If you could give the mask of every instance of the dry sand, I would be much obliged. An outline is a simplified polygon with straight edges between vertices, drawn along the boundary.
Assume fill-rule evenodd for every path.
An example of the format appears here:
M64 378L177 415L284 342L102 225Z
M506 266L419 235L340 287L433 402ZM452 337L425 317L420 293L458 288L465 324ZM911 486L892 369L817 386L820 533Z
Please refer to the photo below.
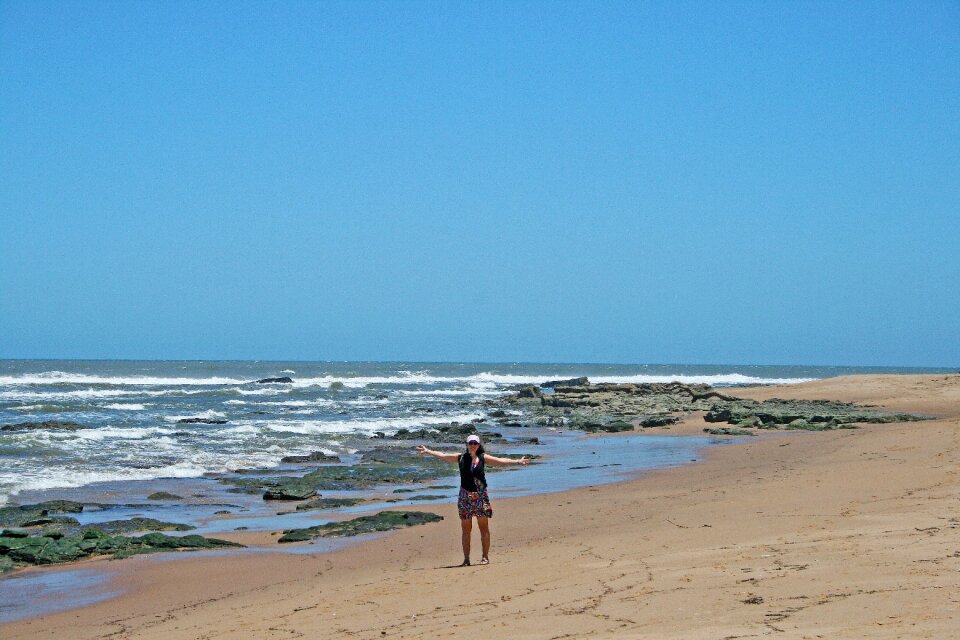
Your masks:
M620 483L550 495L494 501L492 565L457 569L443 567L459 562L459 529L452 504L431 508L447 517L443 522L397 532L335 553L312 555L261 554L183 559L137 558L110 564L125 595L93 606L0 626L1 638L161 638L169 640L205 638L452 637L468 634L499 638L623 637L628 638L951 638L960 636L960 375L942 376L855 376L786 387L736 389L744 397L828 398L877 404L890 409L936 415L939 420L819 433L776 433L709 449L706 461ZM704 425L695 417L670 430L676 433L699 431Z

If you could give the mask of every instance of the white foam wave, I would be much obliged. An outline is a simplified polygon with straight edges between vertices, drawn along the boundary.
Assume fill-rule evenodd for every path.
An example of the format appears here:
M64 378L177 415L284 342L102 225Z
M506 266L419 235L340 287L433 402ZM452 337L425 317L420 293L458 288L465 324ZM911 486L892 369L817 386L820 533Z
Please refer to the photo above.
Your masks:
M238 393L244 396L267 395L274 395L280 393L290 393L290 387L278 388L264 387L266 388L252 389L233 389Z
M218 435L219 437L242 436L256 436L261 433L261 429L251 425L241 425L233 427L227 428L221 430Z
M357 398L359 399L341 401L340 404L358 407L367 407L388 405L392 402L388 399L368 398Z
M504 385L537 384L550 380L571 378L571 373L519 374L504 374L484 372L469 376L442 377L423 372L405 371L397 375L377 376L324 376L295 379L293 384L278 388L273 386L259 389L235 389L241 395L265 395L289 392L291 387L297 388L317 386L328 387L336 381L350 388L361 388L372 385L467 385L479 389L493 389ZM101 376L54 371L12 376L0 376L0 386L11 386L57 384L89 384L123 386L152 386L173 387L247 385L251 380L222 377L195 378L191 377ZM733 373L707 375L648 375L590 376L591 382L630 383L683 382L689 384L702 383L716 385L747 384L788 384L811 381L815 378L765 378ZM146 390L136 391L90 389L79 391L61 392L76 397L107 397L111 394L136 393L158 394L179 393L204 393L205 391L183 389L152 391ZM0 399L7 398L0 392Z
M272 431L314 435L337 433L361 433L372 434L378 431L393 432L402 428L413 429L432 424L443 424L453 422L467 423L476 418L481 418L481 414L470 413L444 416L389 418L358 420L328 421L313 420L293 421L272 421L265 424L265 428Z
M84 465L50 468L18 468L4 469L0 474L0 504L6 503L12 495L25 491L35 491L79 487L101 482L149 480L159 478L179 478L198 477L208 473L217 473L243 467L262 467L276 464L278 451L266 451L240 455L198 452L189 459L153 468L107 468Z
M140 440L156 436L170 434L169 430L158 427L112 427L108 426L94 429L82 429L70 433L75 439L83 441L92 441L101 442L107 440Z
M350 388L361 388L371 385L465 385L478 390L494 390L507 386L527 384L540 384L549 380L568 379L573 377L568 373L526 374L503 374L484 372L469 376L451 377L434 376L424 373L410 373L398 376L340 377L331 376L297 379L294 383L293 387L328 386L335 382L340 382ZM812 381L816 378L767 378L751 376L735 373L688 375L674 374L650 375L589 376L591 382L616 383L667 383L675 381L690 384L731 385L746 384L791 384Z
M37 401L65 401L95 399L106 399L131 395L142 395L135 391L117 389L113 390L79 389L81 390L47 392L39 391L15 390L0 391L0 400Z
M114 410L127 411L140 411L145 410L148 405L147 404L131 403L114 403L110 404L102 405L102 408Z
M714 386L743 385L772 384L794 384L812 381L816 378L763 378L733 373L726 374L706 375L694 375L690 376L678 375L659 376L655 375L620 376L602 376L590 377L590 383L632 383L636 384L649 383L662 383L679 382L685 384L706 384Z
M247 384L252 380L220 377L199 378L189 377L117 376L104 376L58 371L35 373L12 376L0 376L0 385L39 385L62 384L84 384L154 386L185 386L200 385L205 386Z
M131 396L159 396L182 395L195 395L208 393L208 390L182 389L155 390L105 389L87 389L44 391L28 390L16 388L10 390L0 391L0 401L32 401L65 402L80 400L97 400L110 399Z
M311 407L335 405L336 401L325 399L317 399L313 400L300 400L278 401L267 401L247 403L258 406L272 406L295 407Z

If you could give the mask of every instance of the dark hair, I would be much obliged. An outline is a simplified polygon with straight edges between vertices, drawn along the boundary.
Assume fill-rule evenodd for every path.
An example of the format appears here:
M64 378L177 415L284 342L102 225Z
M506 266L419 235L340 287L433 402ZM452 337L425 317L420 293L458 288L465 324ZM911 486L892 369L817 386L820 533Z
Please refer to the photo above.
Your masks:
M477 455L479 456L484 454L485 452L484 448L482 443L480 443L477 450ZM469 456L470 454L469 446L465 444L465 454Z

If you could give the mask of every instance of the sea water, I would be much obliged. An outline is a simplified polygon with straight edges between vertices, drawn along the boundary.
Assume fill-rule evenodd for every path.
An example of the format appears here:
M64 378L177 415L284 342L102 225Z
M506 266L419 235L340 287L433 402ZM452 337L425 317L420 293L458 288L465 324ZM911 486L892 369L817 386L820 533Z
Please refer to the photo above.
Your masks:
M262 500L259 494L236 494L215 478L241 469L282 470L281 457L321 450L353 463L357 451L376 445L375 434L392 435L398 430L483 418L517 385L586 376L593 382L679 382L727 387L750 384L784 384L857 373L940 373L946 370L748 366L548 364L128 361L6 361L0 361L0 426L43 421L76 422L86 429L0 430L0 504L60 498L113 504L108 508L89 507L74 516L82 525L141 516L190 524L205 536L238 529L275 530L313 525L382 508L384 499L392 499L391 509L422 504L393 486L366 490L378 502L324 512L296 512ZM553 492L625 479L645 470L675 466L696 460L702 448L723 441L706 437L668 437L633 434L599 437L546 428L513 428L490 425L510 439L537 435L540 445L499 445L513 452L540 454L539 464L490 471L489 481L494 502L501 497ZM0 580L0 623L88 604L114 596L108 571L69 567L11 574ZM345 543L338 541L242 550L248 552L275 550L316 553ZM160 490L186 495L183 501L153 502L146 496ZM457 491L424 490L418 493L447 494L431 502L453 502ZM434 485L457 485L456 469L447 477L430 482ZM262 378L289 376L293 383L256 383ZM220 424L179 422L191 418L224 422Z
M285 456L321 451L347 457L371 443L371 436L453 422L465 423L486 416L491 401L508 394L517 384L537 384L549 380L588 376L592 382L666 382L703 383L719 386L792 383L851 373L938 372L942 370L773 366L549 364L197 361L70 361L0 360L0 425L47 421L75 422L87 428L73 430L41 429L0 431L0 504L38 496L78 497L76 489L97 486L123 487L134 481L199 477L244 468L271 468ZM663 464L663 449L651 442L634 450L634 466ZM290 377L293 383L255 383L269 377ZM180 422L196 418L220 424ZM672 462L690 457L685 449Z

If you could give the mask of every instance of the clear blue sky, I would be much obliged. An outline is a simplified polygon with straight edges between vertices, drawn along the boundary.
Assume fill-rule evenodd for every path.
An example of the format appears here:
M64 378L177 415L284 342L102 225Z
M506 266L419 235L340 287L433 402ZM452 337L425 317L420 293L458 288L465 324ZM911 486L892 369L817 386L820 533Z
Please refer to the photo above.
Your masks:
M953 2L474 2L1 2L0 7L0 358L318 359L723 363L960 366L960 4Z

